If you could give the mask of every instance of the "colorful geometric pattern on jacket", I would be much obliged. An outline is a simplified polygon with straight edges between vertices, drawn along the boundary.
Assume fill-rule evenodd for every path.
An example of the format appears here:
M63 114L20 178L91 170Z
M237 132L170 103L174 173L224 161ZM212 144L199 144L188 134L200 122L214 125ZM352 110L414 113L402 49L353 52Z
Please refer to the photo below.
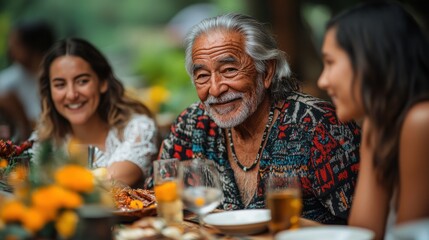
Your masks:
M260 208L265 208L265 182L270 172L275 172L290 175L299 175L303 193L303 217L323 223L334 224L345 224L349 213L359 167L359 156L360 128L354 122L346 123L338 122L333 106L327 102L301 93L293 92L283 102L276 105L282 107L276 109L279 113L268 136L267 142L262 154L258 176L258 188L251 202L246 206L242 203L240 195L228 157L225 140L225 131L216 125L208 115L202 103L195 103L181 113L171 127L171 132L161 146L160 159L177 158L182 160L199 157L203 157L213 160L221 174L224 197L220 207L226 210Z

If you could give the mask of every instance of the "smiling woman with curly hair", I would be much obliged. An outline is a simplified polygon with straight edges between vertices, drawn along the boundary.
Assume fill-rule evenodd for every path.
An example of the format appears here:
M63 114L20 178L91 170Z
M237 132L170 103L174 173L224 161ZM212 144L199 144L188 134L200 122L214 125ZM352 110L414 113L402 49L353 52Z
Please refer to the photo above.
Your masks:
M148 176L151 162L155 157L158 150L158 131L155 121L146 106L139 102L126 96L122 83L116 78L110 65L105 57L90 43L82 39L70 38L56 43L48 52L43 61L40 83L40 93L42 100L42 115L36 131L36 139L40 141L52 140L57 147L63 147L73 141L83 145L97 146L96 158L93 167L106 167L110 177L121 181L129 185L135 185L141 183L143 179Z

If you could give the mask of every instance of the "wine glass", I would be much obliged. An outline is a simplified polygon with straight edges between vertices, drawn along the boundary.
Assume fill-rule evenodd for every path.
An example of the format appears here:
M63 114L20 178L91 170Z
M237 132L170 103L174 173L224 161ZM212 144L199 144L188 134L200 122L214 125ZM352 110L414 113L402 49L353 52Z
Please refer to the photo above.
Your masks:
M223 195L220 180L219 173L212 161L204 159L192 159L192 160L181 161L181 165L183 173L183 185L182 200L186 209L198 215L200 230L202 229L203 221L204 216L216 208L221 202Z

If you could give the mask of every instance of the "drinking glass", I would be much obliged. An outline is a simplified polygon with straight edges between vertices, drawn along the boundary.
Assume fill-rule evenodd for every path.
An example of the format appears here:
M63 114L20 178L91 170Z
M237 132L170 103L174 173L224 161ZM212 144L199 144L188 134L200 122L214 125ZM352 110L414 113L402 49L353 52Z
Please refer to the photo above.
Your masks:
M83 144L75 139L73 138L68 142L67 149L67 153L69 158L73 161L77 163L82 166L87 166L88 164L89 151L89 147L87 144Z
M219 173L212 161L204 159L193 159L180 162L183 170L183 177L184 189L182 194L182 198L185 208L198 215L199 222L201 230L203 223L203 217L217 207L221 202L223 195L220 180Z
M299 227L299 219L302 209L301 188L299 178L296 176L286 176L283 174L272 173L268 178L266 190L266 204L271 212L271 220L269 224L270 233L274 234L280 231L288 229L295 229Z
M183 205L181 199L182 183L181 170L179 169L179 165L180 161L177 159L165 159L161 160L157 160L153 162L154 170L154 187L155 195L157 202L157 212L158 216L164 219L168 225L180 225L183 220Z

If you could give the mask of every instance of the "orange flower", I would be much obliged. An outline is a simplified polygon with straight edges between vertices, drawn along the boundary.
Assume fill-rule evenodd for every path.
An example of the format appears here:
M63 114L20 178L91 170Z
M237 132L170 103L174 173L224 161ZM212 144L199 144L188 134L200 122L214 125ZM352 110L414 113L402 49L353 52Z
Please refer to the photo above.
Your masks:
M60 187L55 185L49 185L51 186L42 187L35 190L32 194L32 202L33 206L43 211L44 215L47 220L51 220L55 218L58 209L62 206L64 194L64 190Z
M86 192L88 193L94 190L94 179L93 175L91 171L79 165L69 164L57 170L55 174L55 179L58 184L68 189L79 192Z
M58 218L55 223L55 226L58 232L63 238L67 238L71 237L74 233L75 232L78 221L79 220L77 215L74 211L68 210L69 211L64 211Z
M62 201L63 207L67 208L72 209L76 208L82 205L83 201L82 197L78 194L75 192L64 189L63 192L63 197Z
M22 218L26 210L26 208L23 203L20 202L16 200L11 200L4 203L0 213L0 218L5 222L10 222L21 221Z
M24 213L23 217L22 222L25 228L31 232L36 232L42 228L46 222L44 215L41 211L35 208L30 208Z
M5 159L1 159L0 162L0 168L6 168L8 164L8 161Z
M26 167L22 166L16 166L13 171L10 172L8 177L8 181L12 186L17 185L21 183L25 180L27 179L27 177L28 171Z

